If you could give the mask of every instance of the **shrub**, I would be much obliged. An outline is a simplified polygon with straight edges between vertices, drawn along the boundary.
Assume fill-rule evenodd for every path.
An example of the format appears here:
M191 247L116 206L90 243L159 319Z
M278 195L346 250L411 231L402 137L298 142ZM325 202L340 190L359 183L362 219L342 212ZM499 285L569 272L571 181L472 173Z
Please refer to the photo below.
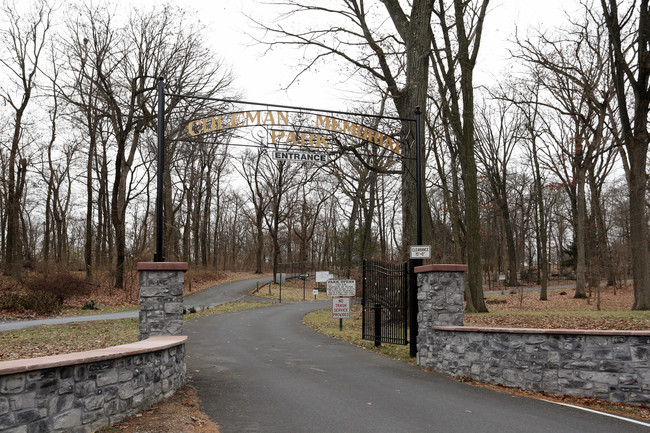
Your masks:
M19 294L13 293L3 293L0 297L0 310L11 312L22 312L23 310L21 299L23 298Z
M66 299L76 295L83 296L89 294L91 287L85 282L83 278L73 275L67 272L59 271L52 273L39 276L28 280L25 285L29 291L34 292L40 291L52 294L59 298L61 304Z
M98 306L94 300L90 300L92 301L87 302L83 305L81 309L84 310L100 310L99 306Z
M0 295L0 310L11 312L22 313L26 311L30 311L39 314L51 314L60 312L62 305L61 300L55 295L51 293L40 291L35 291L23 295L12 293L7 293Z
M30 310L38 314L51 314L60 312L62 307L62 299L53 293L41 291L34 291L23 296L23 302L26 310Z

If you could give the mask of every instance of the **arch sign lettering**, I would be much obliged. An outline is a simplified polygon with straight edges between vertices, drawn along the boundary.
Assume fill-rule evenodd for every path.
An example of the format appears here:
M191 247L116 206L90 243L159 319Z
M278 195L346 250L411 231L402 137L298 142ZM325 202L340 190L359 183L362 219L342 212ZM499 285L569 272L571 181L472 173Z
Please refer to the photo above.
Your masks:
M421 191L419 154L419 111L415 111L416 119L409 119L360 113L333 111L231 100L192 95L166 93L164 80L160 77L158 84L158 165L156 211L156 251L153 261L164 261L162 252L164 153L167 133L170 141L182 141L189 145L198 144L255 147L264 149L275 160L295 162L328 163L343 154L353 152L358 158L390 158L405 161L408 147L415 145L417 189ZM169 97L169 107L165 102Z
M296 149L312 151L327 151L335 148L338 141L333 140L332 134L340 134L373 144L390 152L396 156L404 157L400 141L395 135L400 133L384 133L372 127L331 115L303 111L273 110L261 110L239 111L208 116L188 122L187 132L190 137L197 137L209 133L217 133L240 128L263 128L267 131L266 144L271 144L283 150L274 150L275 159L304 160L313 160L325 162L327 153L315 154L308 156L296 157L301 154L288 151L288 149ZM289 155L281 159L279 155Z

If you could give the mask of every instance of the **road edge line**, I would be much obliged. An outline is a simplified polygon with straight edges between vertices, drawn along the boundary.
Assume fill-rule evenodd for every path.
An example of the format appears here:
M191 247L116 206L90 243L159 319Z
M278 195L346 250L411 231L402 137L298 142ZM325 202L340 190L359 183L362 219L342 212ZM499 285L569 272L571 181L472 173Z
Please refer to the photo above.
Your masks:
M594 413L633 423L648 427L650 427L650 423L648 423L631 418L626 417L605 412L583 407L581 406L573 405L545 399L540 399L540 400L559 405L563 406L577 409L592 413Z

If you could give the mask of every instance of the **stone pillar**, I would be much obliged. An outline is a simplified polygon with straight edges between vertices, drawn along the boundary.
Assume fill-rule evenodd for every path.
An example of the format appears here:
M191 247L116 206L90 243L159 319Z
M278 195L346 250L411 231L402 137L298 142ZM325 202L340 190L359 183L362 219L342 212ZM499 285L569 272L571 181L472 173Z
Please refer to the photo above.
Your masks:
M467 265L445 264L436 264L416 267L415 272L417 276L418 292L417 298L418 302L418 331L417 344L419 365L421 356L429 357L429 348L432 343L433 333L433 326L464 326L464 297L465 283L464 274L467 270Z
M183 323L183 293L184 275L189 265L185 262L138 262L140 293L139 340L143 340L153 336L181 335Z

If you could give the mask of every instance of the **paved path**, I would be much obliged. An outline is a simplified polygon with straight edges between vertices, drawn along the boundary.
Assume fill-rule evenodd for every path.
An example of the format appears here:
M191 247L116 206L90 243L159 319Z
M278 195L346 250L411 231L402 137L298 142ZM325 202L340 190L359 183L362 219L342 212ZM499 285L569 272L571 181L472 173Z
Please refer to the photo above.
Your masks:
M198 310L242 299L248 296L252 289L256 288L256 283L262 284L270 282L273 277L264 277L260 278L224 283L210 288L198 293L188 296L184 300L184 307L187 309L193 307ZM114 320L132 318L138 318L139 312L137 309L123 312L78 316L49 318L45 319L17 321L10 321L0 322L0 332L27 328L35 326L46 325L53 325L77 322L83 322L105 320Z
M525 433L548 432L629 433L650 431L650 427L529 398L518 397L456 382L445 376L431 372L363 350L315 332L302 324L302 317L307 312L328 306L327 301L291 304L205 317L187 322L184 328L189 337L187 345L188 371L192 384L197 387L204 411L221 426L221 433L238 432L326 433L337 432L400 432Z

